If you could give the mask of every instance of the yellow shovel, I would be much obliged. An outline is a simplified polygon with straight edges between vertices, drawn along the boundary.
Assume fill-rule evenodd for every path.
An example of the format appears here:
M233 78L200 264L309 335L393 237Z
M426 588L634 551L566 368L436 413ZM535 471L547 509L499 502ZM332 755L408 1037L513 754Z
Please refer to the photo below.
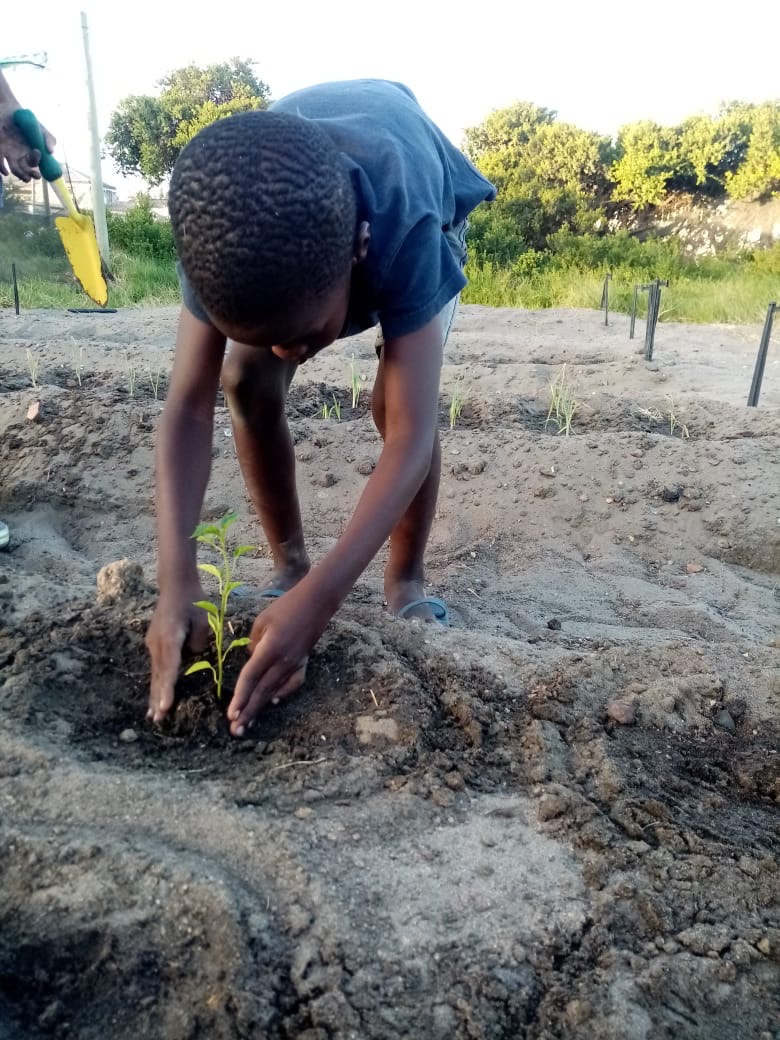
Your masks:
M50 183L68 215L56 218L55 222L75 276L88 296L102 307L108 302L108 291L95 232L91 219L78 211L63 178L61 166L47 148L38 122L31 110L19 109L14 113L13 122L30 146L39 150L41 157L39 168L44 179Z

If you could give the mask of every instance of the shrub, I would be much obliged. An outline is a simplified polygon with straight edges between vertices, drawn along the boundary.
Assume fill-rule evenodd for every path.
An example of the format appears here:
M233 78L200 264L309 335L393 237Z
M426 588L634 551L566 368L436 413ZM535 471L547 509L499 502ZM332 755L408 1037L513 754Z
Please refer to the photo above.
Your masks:
M174 260L176 255L171 227L168 221L157 219L151 210L151 201L148 195L139 195L133 208L123 214L107 213L107 219L109 236L112 247L122 250L131 256L160 260Z

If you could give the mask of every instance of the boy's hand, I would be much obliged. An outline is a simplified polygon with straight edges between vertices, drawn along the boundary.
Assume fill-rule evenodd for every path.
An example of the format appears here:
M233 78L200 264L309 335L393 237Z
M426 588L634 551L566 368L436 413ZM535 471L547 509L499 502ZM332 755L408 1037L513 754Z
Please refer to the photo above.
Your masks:
M304 682L309 653L330 619L330 611L315 606L305 580L267 608L254 622L250 638L251 658L241 671L227 714L232 735L242 737L268 703L276 703L295 692Z
M146 643L151 659L151 684L148 717L156 723L162 721L172 708L174 701L174 690L180 668L182 648L186 641L189 648L196 653L204 652L208 644L209 632L206 612L201 608L194 606L195 601L205 598L199 582L195 581L189 585L177 588L174 594L161 595L152 618L146 637Z

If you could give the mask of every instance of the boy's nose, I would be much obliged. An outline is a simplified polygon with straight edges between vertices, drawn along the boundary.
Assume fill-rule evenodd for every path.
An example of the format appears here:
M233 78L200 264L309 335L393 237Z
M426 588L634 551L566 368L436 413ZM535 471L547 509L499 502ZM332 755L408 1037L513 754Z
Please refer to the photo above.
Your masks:
M305 344L291 347L273 346L272 351L279 359L287 361L301 361L306 355L308 351L308 345Z

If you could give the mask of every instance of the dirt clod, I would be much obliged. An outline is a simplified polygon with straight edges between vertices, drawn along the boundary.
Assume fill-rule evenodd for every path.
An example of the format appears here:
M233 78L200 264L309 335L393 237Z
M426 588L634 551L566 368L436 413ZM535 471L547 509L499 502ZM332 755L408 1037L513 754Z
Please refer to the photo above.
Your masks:
M613 701L608 704L607 709L607 714L609 718L621 725L627 726L635 724L637 717L636 707L632 704L624 701Z
M100 606L105 606L136 597L146 591L146 586L142 568L139 564L128 559L124 559L107 564L98 571L97 578L97 601Z

